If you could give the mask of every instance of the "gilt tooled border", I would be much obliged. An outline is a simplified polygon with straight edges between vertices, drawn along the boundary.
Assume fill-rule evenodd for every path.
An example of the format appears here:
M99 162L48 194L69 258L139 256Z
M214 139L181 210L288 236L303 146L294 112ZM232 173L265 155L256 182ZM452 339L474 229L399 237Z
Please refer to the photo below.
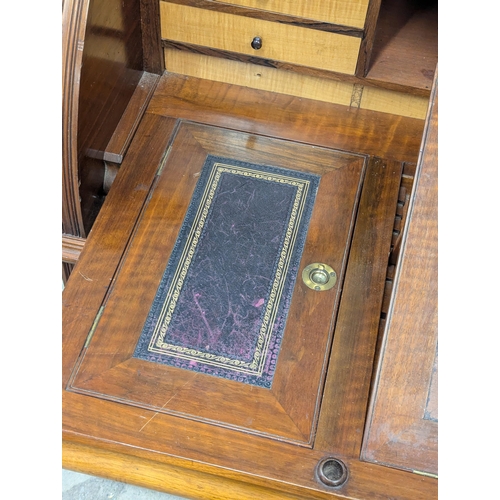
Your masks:
M195 361L244 373L255 375L262 375L275 320L302 216L309 191L310 181L272 173L268 173L244 167L215 163L203 194L190 231L183 249L179 263L176 269L148 347L148 351ZM297 189L280 255L274 276L273 282L266 306L253 358L251 362L226 357L164 342L165 337L193 257L204 228L217 187L223 173L245 176L295 186Z

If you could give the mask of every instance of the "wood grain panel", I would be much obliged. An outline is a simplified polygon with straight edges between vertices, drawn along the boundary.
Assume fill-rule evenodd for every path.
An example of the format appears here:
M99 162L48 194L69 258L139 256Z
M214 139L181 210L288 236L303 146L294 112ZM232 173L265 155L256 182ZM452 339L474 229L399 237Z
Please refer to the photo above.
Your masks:
M398 116L295 97L185 76L167 73L162 78L150 103L149 112L165 116L174 116L209 124L285 139L404 161L417 162L424 121Z
M391 239L402 169L402 163L372 159L367 172L363 194L359 208L360 222L356 225L336 328L323 398L323 402L315 443L315 449L332 450L345 456L358 457L360 453L376 345Z
M437 498L436 480L343 457L350 471L350 478L344 487L334 490L322 486L315 477L314 472L317 463L326 453L242 433L149 410L64 391L63 397L64 467L180 494L191 494L196 498L231 499L233 494L245 499L252 494L267 498L284 498L321 499L344 498L381 500L390 497L406 500L428 500ZM85 251L78 265L81 272L94 267L92 275L73 280L65 290L65 367L80 354L81 344L67 341L92 321L88 312L97 310L102 299L103 283L109 274L107 269L112 255L119 255L128 238L128 234L117 235L116 247L103 254L102 238L110 230L115 231L116 219L112 210L109 216L102 212L89 239L90 246ZM123 168L119 184L114 186L115 197L126 195L134 170ZM94 254L91 247L100 248L101 252ZM147 150L150 146L146 140L142 146ZM87 284L85 294L81 288L83 283ZM77 318L71 319L78 310ZM195 490L193 484L201 485ZM100 272L95 266L100 263Z
M167 492L172 491L169 479L172 466L180 468L175 476L179 494L191 492L198 476L203 482L207 492L201 491L199 497L204 498L234 500L231 496L224 497L224 485L228 479L237 481L248 495L258 486L286 495L295 495L304 500L329 500L333 499L386 500L391 497L400 500L431 500L437 498L437 481L431 478L352 460L344 459L351 472L346 486L337 489L325 488L314 477L315 465L325 454L285 443L273 442L271 451L269 439L255 437L251 439L244 434L184 419L180 427L178 418L73 393L65 392L63 402L63 422L65 450L71 446L75 452L63 458L65 467L87 473L102 474L116 480L123 480Z
M213 473L192 470L175 465L169 465L146 459L133 459L122 454L98 449L72 442L65 442L63 446L63 460L67 468L79 472L112 479L119 477L120 481L171 494L199 500L254 500L258 498L269 500L300 500L304 497L284 492L242 482L235 479L224 478Z
M62 342L63 358L63 376L66 384L74 360L64 354L76 346L82 346L95 319L95 310L98 310L105 296L126 245L127 239L123 240L123 235L131 232L141 208L145 200L165 150L162 144L148 142L153 131L169 136L175 127L175 119L146 115L140 125L135 146L133 142L123 163L103 207L104 213L97 221L82 251L81 258L88 251L92 255L82 263L80 257L68 281L68 286L63 293L63 338ZM75 295L71 295L67 290L73 290ZM91 236L94 241L88 246ZM109 211L105 211L107 206L111 207ZM143 150L145 142L148 146Z
M385 500L392 497L401 500L429 500L437 498L437 483L435 479L358 460L329 445L312 448L173 415L67 391L65 387L96 317L125 261L123 257L132 234L136 236L135 223L148 196L155 174L165 155L165 139L171 137L178 117L248 132L252 134L294 140L314 149L318 146L335 147L348 151L386 154L400 160L415 161L423 128L422 121L225 84L169 74L162 78L105 203L63 293L63 464L66 468L108 477L175 494L215 500L246 499L250 498L327 500L337 498ZM385 206L391 196L377 196L378 190L369 188L377 185L377 175L364 185L366 199L374 202L359 210L359 242L378 238L372 231L365 231L385 209L373 207L380 203ZM315 470L319 460L330 455L343 459L349 470L349 480L339 489L328 488L318 481ZM333 413L341 412L348 418L353 414L356 423L362 406L359 401L337 406L324 399L321 411L331 412L327 422L343 421ZM339 366L356 367L356 360L361 360L361 371L366 372L370 346L368 341L366 350L363 344L346 354ZM360 264L366 272L356 266L361 259L352 258L347 266L355 284L359 275L369 276L373 266L369 260ZM359 434L357 424L351 427L346 423L345 451L352 445L352 432ZM361 338L357 335L343 345L339 334L337 345L354 347ZM352 377L354 386L363 388L364 375ZM206 144L202 134L195 138L205 148ZM185 154L188 160L194 150L186 149ZM329 439L328 430L328 425L321 434ZM136 373L134 366L130 366L130 373ZM125 394L131 388L121 387ZM369 278L365 290L371 288Z
M363 28L369 0L312 0L306 2L293 0L223 0L227 3L260 9L273 12L280 12L286 14L343 25Z
M422 145L422 155L417 169L407 228L403 236L402 255L397 268L391 307L388 315L381 360L373 393L373 399L363 452L364 459L393 466L437 474L437 422L426 417L429 394L434 389L432 381L437 352L438 256L437 235L438 213L438 177L437 154L438 102L436 80L434 97L429 112L428 129Z
M364 156L352 155L198 125L182 124L132 240L121 268L80 366L70 385L73 390L192 418L238 428L308 444L311 438L330 339L330 331L339 299L365 160ZM325 294L312 291L297 276L276 372L271 390L131 358L179 230L200 170L208 154L233 158L243 161L271 165L314 173L322 177L299 269L313 262L326 262L336 270L339 284ZM155 137L156 141L168 142L168 137Z
M250 18L261 19L277 23L303 27L311 29L336 33L340 33L361 38L363 37L363 29L358 27L335 24L330 22L317 20L309 18L296 16L280 12L250 8L232 3L221 2L212 0L167 0L171 3L185 5L202 8L202 9L228 13Z
M267 482L250 477L239 477L231 467L227 469L212 467L205 463L182 460L173 456L158 456L154 460L135 450L136 455L126 453L134 451L108 443L105 448L90 446L82 443L78 436L71 436L72 440L66 440L63 444L63 462L66 468L80 472L122 481L155 490L199 500L253 500L257 499L276 500L330 500L346 498L344 491L314 492L297 490L285 482ZM432 479L360 462L347 462L353 472L349 491L349 498L355 499L386 500L388 494L401 500L429 500L437 498L437 482Z
M425 119L428 107L428 99L424 97L415 96L373 87L365 86L363 90L360 106L361 108L376 111L395 114L423 120Z
M272 68L218 58L166 48L165 53L165 66L167 71L215 81L239 85L273 92L340 104L349 106L351 98L353 85L349 83L344 83Z
M350 74L354 74L360 43L359 38L296 27L255 19L164 2L160 2L161 24L161 38L187 43L211 47L219 49L251 55L273 60L284 61L295 64ZM250 44L255 36L261 37L263 41L262 48L258 50L253 49Z

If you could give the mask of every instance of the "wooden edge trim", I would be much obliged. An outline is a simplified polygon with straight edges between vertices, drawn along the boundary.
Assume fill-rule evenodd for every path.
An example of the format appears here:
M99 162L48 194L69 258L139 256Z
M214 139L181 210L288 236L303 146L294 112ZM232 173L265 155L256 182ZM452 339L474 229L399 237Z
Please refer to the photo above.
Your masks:
M89 0L66 0L63 5L62 21L63 29L62 49L63 53L62 76L62 128L63 132L62 139L62 200L62 213L63 231L85 237L85 232L79 197L77 147L78 104L80 88L80 78L83 49L87 19Z
M322 31L341 34L359 38L363 37L363 29L336 24L279 13L218 2L206 0L168 0L168 3L183 5L231 14L273 22Z
M76 443L64 441L63 446L63 468L82 473L104 477L113 480L118 480L141 487L155 490L175 495L203 500L233 500L237 498L241 500L254 500L258 498L264 498L270 500L298 500L302 497L225 477L201 471L127 455L118 452L105 450Z
M163 52L161 46L159 0L140 0L140 15L142 38L143 55L144 71L161 75L164 70Z
M369 2L365 23L364 34L360 48L357 66L355 74L359 77L365 77L368 72L368 66L370 62L377 26L377 22L380 10L381 0L373 0Z
M62 259L63 263L72 264L76 264L84 247L86 240L85 238L69 235L63 234L62 239Z
M161 76L156 74L144 72L134 91L134 92L108 144L104 153L104 160L120 164L126 152L137 129L141 119L154 92Z
M165 39L162 39L161 43L163 48L168 48L236 61L269 67L272 68L286 70L301 74L323 78L345 83L349 83L389 90L420 97L429 97L430 90L416 88L399 84L362 78L352 75L298 65L285 62L262 58L254 56L219 49Z
M383 353L387 344L389 331L391 327L391 323L394 304L398 289L401 272L404 262L404 252L406 245L413 211L421 173L423 165L424 155L432 120L437 118L433 116L434 104L437 99L438 89L438 68L436 68L425 124L424 132L414 175L414 179L406 216L406 222L401 235L399 246L400 256L394 270L394 275L393 282L387 315L381 332L382 336L379 339L379 351ZM370 435L372 422L374 418L375 408L378 394L378 390L384 359L383 354L377 357L374 368L366 421L361 450L361 458L365 461Z
M65 469L101 477L167 493L200 500L253 500L262 498L268 500L311 500L315 499L330 500L350 498L354 499L395 497L406 500L421 498L433 499L437 497L438 480L434 478L355 460L345 460L351 476L342 492L331 489L327 491L285 491L289 484L249 476L247 481L235 471L171 456L162 455L157 461L140 456L126 454L114 449L109 444L102 447L90 446L81 442L79 435L62 441L62 464Z

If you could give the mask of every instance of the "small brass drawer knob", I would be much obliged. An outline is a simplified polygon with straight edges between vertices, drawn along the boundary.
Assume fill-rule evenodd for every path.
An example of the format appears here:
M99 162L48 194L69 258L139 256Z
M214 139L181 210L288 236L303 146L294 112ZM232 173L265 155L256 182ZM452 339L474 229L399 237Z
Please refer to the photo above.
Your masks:
M254 37L251 43L251 47L256 50L259 50L262 46L262 38L260 37Z
M336 273L329 265L322 263L313 263L304 268L302 275L304 283L310 288L316 291L322 291L332 289L338 279Z

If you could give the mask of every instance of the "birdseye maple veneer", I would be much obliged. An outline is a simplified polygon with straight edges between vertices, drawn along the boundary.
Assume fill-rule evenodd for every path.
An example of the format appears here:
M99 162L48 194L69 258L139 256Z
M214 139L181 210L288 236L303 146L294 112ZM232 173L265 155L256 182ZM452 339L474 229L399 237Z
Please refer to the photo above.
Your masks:
M432 17L436 4L355 0L319 2L257 1L135 1L66 0L63 4L63 275L63 467L197 499L437 499L437 200L437 78L435 54L420 66L419 49L433 54ZM402 61L413 57L404 81L379 71L377 64L392 50ZM387 29L389 18L410 26L410 34L400 30L397 36L422 39L415 52Z

